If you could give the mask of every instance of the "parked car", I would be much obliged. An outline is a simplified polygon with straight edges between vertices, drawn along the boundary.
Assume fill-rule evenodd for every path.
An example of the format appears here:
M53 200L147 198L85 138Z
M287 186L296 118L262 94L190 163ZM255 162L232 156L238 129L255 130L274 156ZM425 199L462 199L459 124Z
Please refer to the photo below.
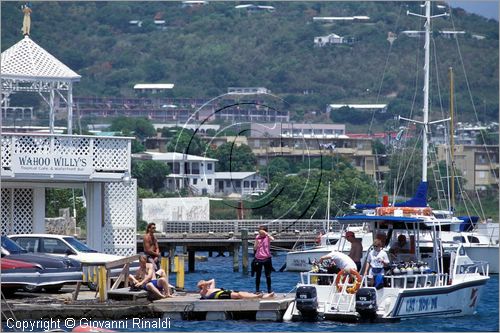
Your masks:
M85 266L92 265L97 265L125 258L120 256L102 253L92 249L82 242L72 236L48 234L21 234L19 235L11 235L8 237L31 253L41 253L70 258L77 260L83 264L85 271ZM111 277L116 277L121 273L121 268L111 269ZM139 267L138 262L131 264L131 270L132 274ZM89 288L95 289L95 285L91 280L88 284Z
M5 236L1 236L1 249L2 265L7 271L2 271L2 284L8 283L11 285L21 286L28 291L37 291L43 288L47 291L54 292L59 290L66 283L73 283L82 281L81 264L76 260L69 258L61 258L43 254L37 254L29 253L12 240ZM20 269L27 270L29 271L20 271ZM8 266L14 263L13 267ZM24 262L24 265L19 264Z

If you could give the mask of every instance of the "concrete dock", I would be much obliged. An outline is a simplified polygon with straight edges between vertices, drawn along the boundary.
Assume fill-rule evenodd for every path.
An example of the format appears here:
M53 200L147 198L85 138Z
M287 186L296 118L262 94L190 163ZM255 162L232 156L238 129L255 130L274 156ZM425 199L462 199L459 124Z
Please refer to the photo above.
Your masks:
M151 302L145 297L137 297L133 300L109 300L102 304L97 301L95 292L89 291L80 291L78 300L72 301L71 288L63 288L61 292L55 294L18 292L14 297L2 300L1 309L7 317L14 317L18 320L47 318L91 318L95 320L112 320L138 318L170 318L170 320L237 320L241 319L263 321L281 321L287 307L294 298L294 294L277 294L274 298L250 300L201 300L198 293L178 292L175 297Z

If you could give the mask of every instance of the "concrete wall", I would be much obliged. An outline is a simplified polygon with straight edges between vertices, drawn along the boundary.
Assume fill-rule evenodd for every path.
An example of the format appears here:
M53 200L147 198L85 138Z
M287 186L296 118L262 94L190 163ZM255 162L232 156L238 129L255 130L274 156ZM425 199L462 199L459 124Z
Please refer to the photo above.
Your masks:
M140 218L148 223L152 222L156 223L158 233L163 231L163 223L170 221L206 221L210 219L209 202L209 198L205 197L198 197L182 198L177 197L173 198L165 198L143 199L140 202Z

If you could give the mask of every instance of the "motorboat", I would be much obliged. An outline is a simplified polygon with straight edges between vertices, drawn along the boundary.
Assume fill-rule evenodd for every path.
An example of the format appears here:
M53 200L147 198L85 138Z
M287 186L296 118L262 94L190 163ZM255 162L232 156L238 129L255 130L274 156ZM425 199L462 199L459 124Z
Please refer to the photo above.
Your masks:
M441 243L439 232L440 224L431 217L426 220L422 218L399 216L386 216L351 215L337 218L341 223L357 221L370 222L373 226L373 236L384 240L385 250L390 251L391 245L399 235L404 234L410 239L410 253L400 255L385 271L382 284L376 288L371 285L375 277L367 275L361 276L360 280L342 271L336 274L320 273L313 271L301 273L301 281L297 284L295 301L291 303L285 315L285 319L296 320L315 320L319 318L337 321L369 321L373 322L390 321L412 318L443 316L461 316L475 313L485 286L489 279L488 263L483 261L474 261L467 255L466 248L461 244L451 251L445 251ZM422 231L432 234L433 247L425 249L417 246Z
M286 258L286 271L292 271L305 272L310 270L312 268L312 264L321 257L335 250L348 254L351 247L350 242L347 241L344 236L346 231L353 231L355 234L357 239L361 241L364 249L368 249L372 245L373 241L371 233L363 226L348 226L337 232L329 232L320 236L319 241L319 245L312 247L288 252Z

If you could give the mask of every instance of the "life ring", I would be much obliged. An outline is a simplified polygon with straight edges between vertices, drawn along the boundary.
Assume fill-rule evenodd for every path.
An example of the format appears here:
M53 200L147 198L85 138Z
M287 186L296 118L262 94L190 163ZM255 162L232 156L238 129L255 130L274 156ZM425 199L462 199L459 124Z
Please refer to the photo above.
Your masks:
M338 292L341 292L347 275L348 275L354 279L353 284L352 286L346 288L347 293L352 294L356 293L359 289L361 285L362 281L362 278L360 274L355 270L351 270L350 273L346 273L343 269L341 270L340 270L336 277L335 282L336 287Z
M432 209L429 207L420 207L422 208L416 207L378 207L376 210L377 215L381 216L390 215L394 215L395 211L402 211L402 214L406 216L409 215L418 215L431 216L432 214Z

